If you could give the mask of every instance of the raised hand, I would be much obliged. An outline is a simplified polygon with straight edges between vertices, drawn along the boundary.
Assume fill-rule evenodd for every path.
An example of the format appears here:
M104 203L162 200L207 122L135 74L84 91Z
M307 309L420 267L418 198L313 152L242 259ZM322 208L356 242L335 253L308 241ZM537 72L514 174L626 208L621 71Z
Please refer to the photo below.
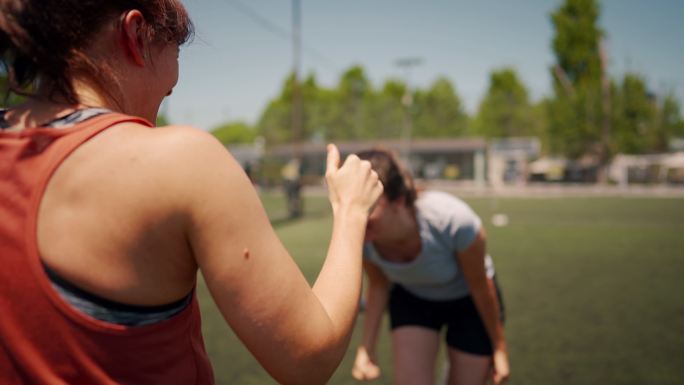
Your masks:
M333 144L329 144L327 148L328 151L327 156L326 179L329 191L329 198L335 213L341 208L355 209L357 208L367 212L376 201L382 193L383 187L379 180L376 172L371 169L370 162L360 159L355 155L349 155L342 166L340 168L340 155L337 147Z

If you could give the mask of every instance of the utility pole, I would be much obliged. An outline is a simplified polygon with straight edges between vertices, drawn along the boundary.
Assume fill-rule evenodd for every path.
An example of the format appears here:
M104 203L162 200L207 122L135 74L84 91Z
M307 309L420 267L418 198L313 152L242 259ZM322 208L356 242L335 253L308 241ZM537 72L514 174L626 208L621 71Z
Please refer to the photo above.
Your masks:
M611 115L612 108L611 105L610 82L607 72L608 59L604 41L602 38L599 42L599 53L601 68L601 84L602 106L602 124L599 163L598 178L599 183L606 184L608 180L608 165L610 158Z
M301 51L301 6L300 0L292 0L292 37L293 83L292 116L292 138L296 148L294 156L299 157L299 152L298 144L302 139L302 97L300 83Z
M406 164L410 167L411 146L413 123L411 112L413 105L413 101L412 90L410 84L410 74L412 69L422 63L422 59L417 57L404 57L396 60L395 65L405 71L405 79L406 87L404 96L402 98L402 103L405 108L405 115L404 126L402 130L401 137L403 157Z
M301 11L300 0L292 0L292 70L293 74L292 115L292 153L291 158L281 172L286 193L288 213L290 218L295 218L300 217L303 213L303 204L301 196L302 180L301 176L302 166L302 156L300 147L302 138L303 110L302 96L299 77L300 77L301 55Z

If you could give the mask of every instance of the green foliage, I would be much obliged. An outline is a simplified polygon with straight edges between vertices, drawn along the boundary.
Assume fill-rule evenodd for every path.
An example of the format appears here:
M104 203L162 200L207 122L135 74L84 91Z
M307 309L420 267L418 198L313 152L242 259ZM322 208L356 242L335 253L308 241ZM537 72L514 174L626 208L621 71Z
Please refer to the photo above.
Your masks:
M314 75L309 75L305 81L300 84L303 103L303 119L302 136L304 140L314 137L326 137L328 128L328 122L338 115L339 106L335 97L328 90L319 88ZM283 89L278 97L270 101L266 108L262 113L256 127L256 132L266 138L268 142L273 144L294 141L293 124L293 113L294 77L291 73L283 84Z
M167 126L171 123L170 122L164 113L161 113L157 115L157 116L155 124L158 127Z
M10 106L15 105L21 103L24 99L24 97L17 95L9 90L9 86L7 76L0 69L0 106Z
M548 155L550 154L550 139L548 130L549 124L549 117L547 113L549 109L550 100L549 98L545 98L531 105L530 108L530 121L531 123L528 135L536 137L540 139L542 146L541 153Z
M671 93L665 96L659 110L658 131L658 135L663 136L669 140L674 137L684 138L684 121L681 114L680 107L680 101Z
M681 132L683 123L680 115L678 101L667 95L659 105L653 93L649 91L645 81L639 74L627 73L619 84L611 84L609 95L603 93L601 82L601 65L599 42L604 33L598 25L599 7L596 0L566 0L551 16L556 33L552 44L557 63L553 70L555 97L547 102L548 122L547 137L551 152L563 154L575 158L587 154L601 155L605 161L611 154L620 153L636 154L666 151L671 138Z
M565 0L558 10L550 15L556 31L552 44L553 51L557 59L557 63L564 71L569 80L574 87L594 87L600 80L600 61L598 48L599 42L604 33L598 26L599 12L599 7L596 0ZM560 86L556 78L556 87Z
M306 138L323 141L334 135L333 129L335 119L340 115L340 106L337 101L336 93L332 90L321 88L306 87L304 110L304 129L307 134Z
M224 144L247 143L252 143L257 135L255 130L247 124L243 122L232 122L230 123L226 123L211 130L211 134L215 136L220 142Z
M532 135L536 133L535 126L535 114L529 102L527 89L519 79L514 69L510 68L505 68L491 73L488 91L480 105L477 117L474 122L474 133L488 137L506 137Z
M367 118L369 110L368 105L373 93L372 87L363 69L359 66L354 66L343 73L338 85L336 92L337 103L339 107L331 117L330 126L328 133L330 139L340 139L345 140L367 138Z
M599 93L582 89L572 98L558 96L550 101L548 108L549 134L552 153L560 153L575 158L587 153L594 153L600 140L600 119L601 115Z
M8 89L7 78L4 74L0 73L0 97L2 97L1 101L3 101L0 105L5 105L4 100L6 97L8 93Z
M623 81L611 83L609 94L602 86L601 61L598 44L604 33L598 24L599 8L597 0L565 0L550 16L556 32L551 45L557 61L552 70L554 94L532 103L527 88L512 67L503 67L491 73L487 91L478 108L476 116L470 121L454 86L448 78L440 77L425 89L408 90L404 80L388 79L375 89L363 68L357 65L346 69L335 86L326 88L318 84L314 75L310 74L299 86L303 101L302 141L352 140L402 138L411 123L413 138L461 137L472 134L487 137L536 136L542 141L542 153L578 158L584 155L597 155L602 163L618 152L637 153L665 151L672 136L684 136L684 125L677 100L670 94L657 103L638 74L628 74ZM255 127L256 134L263 135L269 145L294 141L292 107L295 87L294 77L291 73L284 81L280 94L268 103Z
M259 119L258 125L258 132L266 138L269 143L283 143L292 140L291 125L291 102L279 99L275 99L269 103Z
M400 138L406 124L407 114L406 108L401 101L406 93L406 84L402 81L395 79L388 79L374 96L371 101L369 121L370 129L373 137L378 138Z
M567 0L550 16L556 32L551 46L556 57L556 65L552 71L554 82L555 97L548 106L550 143L552 151L562 153L571 157L578 157L588 152L595 152L600 141L602 116L601 103L601 71L599 51L599 42L604 33L598 25L599 9L596 0Z
M283 143L292 140L293 136L292 131L292 102L294 75L290 74L283 84L281 94L276 98L270 101L264 111L263 111L257 124L257 130L259 134L264 136L269 143Z
M336 88L325 88L318 85L314 76L310 75L300 86L304 103L303 140L352 140L386 138L400 138L409 119L414 126L413 137L457 136L466 133L467 117L463 111L462 104L449 80L442 78L437 79L428 90L417 90L412 95L414 101L411 109L403 102L407 91L404 82L390 78L376 91L361 66L352 66L342 74ZM291 132L292 116L293 77L289 76L284 83L282 91L278 97L270 101L260 118L256 130L266 138L268 143L282 143L294 140Z
M463 109L462 103L457 95L453 85L446 77L441 77L434 81L430 88L425 91L418 90L415 94L414 99L414 106L411 112L414 122L412 137L451 137L464 136L467 131L467 117Z
M648 93L644 80L636 74L626 74L620 88L615 96L613 109L614 113L613 136L615 149L619 152L624 153L635 154L649 152L663 145L656 145L659 140L656 126L657 106L653 96Z

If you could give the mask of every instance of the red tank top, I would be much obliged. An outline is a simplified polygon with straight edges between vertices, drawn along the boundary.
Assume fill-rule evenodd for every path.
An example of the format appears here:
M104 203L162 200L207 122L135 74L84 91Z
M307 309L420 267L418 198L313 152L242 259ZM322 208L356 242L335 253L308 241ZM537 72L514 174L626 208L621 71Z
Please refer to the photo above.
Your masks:
M124 122L133 122L152 126L143 119L117 114L105 114L90 119L69 128L33 128L18 132L0 132L0 385L25 384L213 384L213 375L201 334L201 323L197 299L194 295L191 304L170 319L145 326L128 327L96 320L73 308L54 290L41 264L36 241L36 220L38 207L49 178L64 159L80 145L112 125Z

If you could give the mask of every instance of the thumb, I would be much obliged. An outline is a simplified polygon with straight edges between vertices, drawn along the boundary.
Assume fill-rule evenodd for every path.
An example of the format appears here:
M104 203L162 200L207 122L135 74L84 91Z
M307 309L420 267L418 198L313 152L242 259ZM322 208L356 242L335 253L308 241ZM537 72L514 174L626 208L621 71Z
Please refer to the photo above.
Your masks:
M330 143L327 147L327 158L326 173L330 173L338 170L340 161L340 155L336 145Z

